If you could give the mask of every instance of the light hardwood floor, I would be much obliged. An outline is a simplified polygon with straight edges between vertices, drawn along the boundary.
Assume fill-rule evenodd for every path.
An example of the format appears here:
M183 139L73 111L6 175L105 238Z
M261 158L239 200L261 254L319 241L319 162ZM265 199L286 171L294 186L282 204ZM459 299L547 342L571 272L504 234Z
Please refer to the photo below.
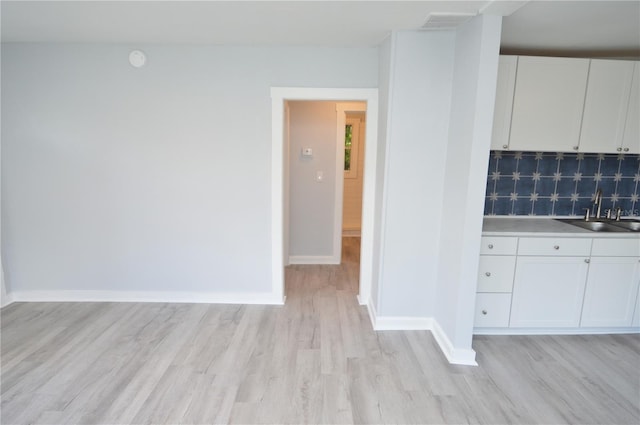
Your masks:
M372 331L365 309L356 303L359 238L345 238L344 260L342 266L293 266L286 268L287 301L285 306L113 303L16 303L2 309L1 387L1 424L95 424L164 423L197 424L220 423L509 423L640 423L640 335L547 337L477 337L474 341L479 367L449 366L429 331Z

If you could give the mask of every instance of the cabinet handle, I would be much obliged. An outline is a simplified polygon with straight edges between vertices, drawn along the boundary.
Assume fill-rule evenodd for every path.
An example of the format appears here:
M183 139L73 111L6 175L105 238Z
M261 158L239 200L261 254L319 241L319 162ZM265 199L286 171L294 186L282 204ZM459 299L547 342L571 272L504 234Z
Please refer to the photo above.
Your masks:
M487 315L487 310L482 310L482 314L485 315Z
M489 276L490 278L491 274L490 272L486 272L485 274L488 278Z
M488 248L491 249L493 249L494 245L493 247L493 244L488 244Z
M553 248L555 249L553 250L559 250L560 246L559 248L559 245L555 245Z
M584 262L586 263L590 263L590 259L585 259Z
M623 148L624 152L628 152L629 150L629 148L624 148L624 150Z
M580 148L578 146L574 146L573 149L574 150L576 151Z
M508 145L504 144L506 145L502 145L503 149L507 149L508 147Z
M616 150L619 152L623 151L622 150L621 146L620 148L619 146Z

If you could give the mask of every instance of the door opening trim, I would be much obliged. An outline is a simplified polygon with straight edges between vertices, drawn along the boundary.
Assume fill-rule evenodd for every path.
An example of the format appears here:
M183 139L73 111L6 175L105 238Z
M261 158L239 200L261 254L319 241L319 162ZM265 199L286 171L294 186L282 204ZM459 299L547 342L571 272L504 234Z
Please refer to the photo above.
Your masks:
M368 146L365 151L363 188L360 275L359 293L358 298L360 304L368 304L370 299L373 275L374 239L374 219L376 188L378 113L378 89L362 89L271 87L272 111L271 205L272 294L275 298L284 300L284 226L289 224L285 223L284 204L284 191L285 187L284 170L287 153L284 148L284 102L289 100L334 101L354 101L366 102L367 119L365 123L365 137ZM341 228L341 221L334 229Z

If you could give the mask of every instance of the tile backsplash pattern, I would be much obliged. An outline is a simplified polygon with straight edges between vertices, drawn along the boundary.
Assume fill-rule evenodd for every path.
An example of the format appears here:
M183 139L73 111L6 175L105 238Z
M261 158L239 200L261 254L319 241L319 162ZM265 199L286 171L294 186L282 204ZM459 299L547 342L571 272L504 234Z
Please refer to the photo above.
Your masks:
M491 151L485 202L485 215L529 215L552 216L584 216L586 208L592 208L595 192L600 188L603 193L602 210L622 208L623 215L639 216L640 154L601 154Z

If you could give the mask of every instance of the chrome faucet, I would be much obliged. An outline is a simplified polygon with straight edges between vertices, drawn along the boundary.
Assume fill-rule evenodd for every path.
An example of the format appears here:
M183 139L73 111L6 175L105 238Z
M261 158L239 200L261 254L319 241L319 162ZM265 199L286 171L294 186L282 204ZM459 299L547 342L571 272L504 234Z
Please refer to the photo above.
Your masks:
M594 204L597 208L596 209L596 219L600 219L601 218L601 214L602 194L602 190L598 189L595 195Z

